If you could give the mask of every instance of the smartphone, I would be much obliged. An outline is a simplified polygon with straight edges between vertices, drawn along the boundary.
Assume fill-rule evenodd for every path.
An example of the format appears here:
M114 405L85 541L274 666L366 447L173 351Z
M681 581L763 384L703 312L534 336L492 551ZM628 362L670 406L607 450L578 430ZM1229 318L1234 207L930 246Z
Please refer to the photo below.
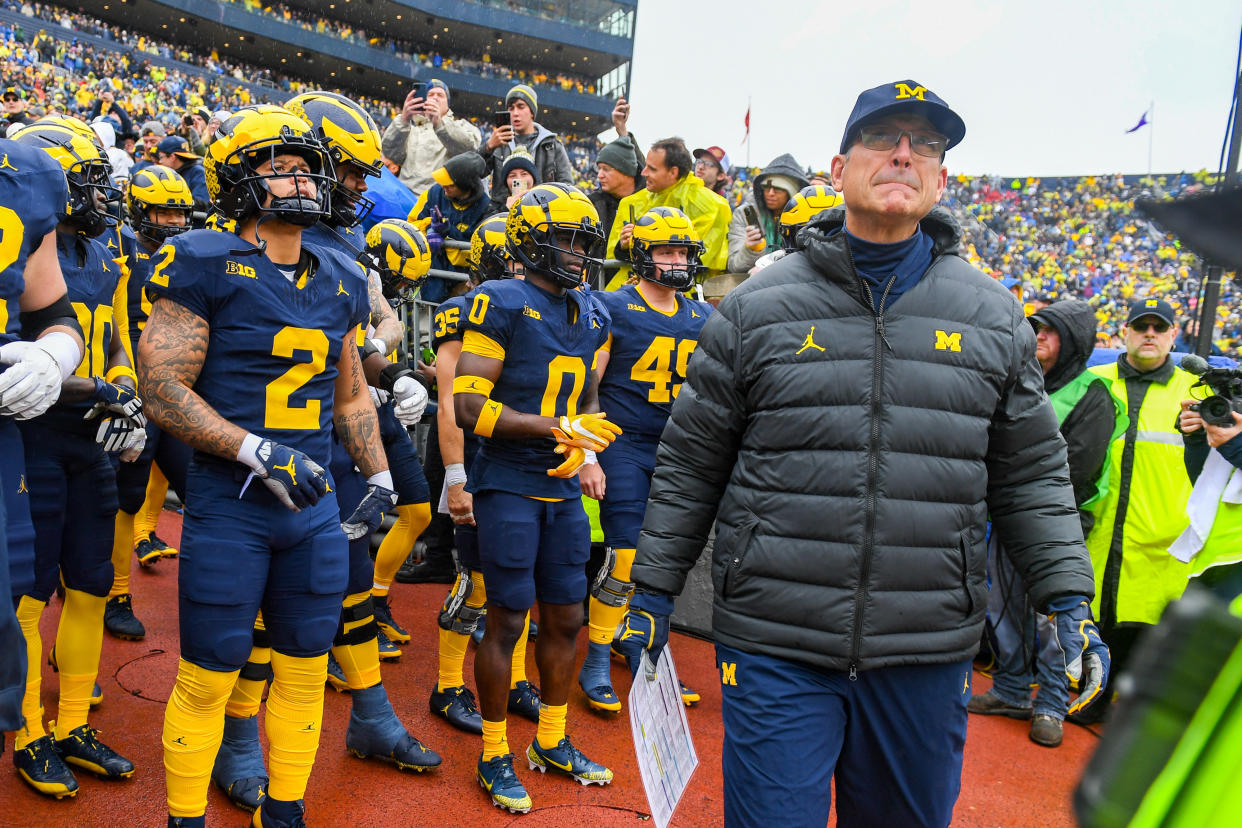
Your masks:
M759 216L754 205L747 204L744 208L744 214L747 226L760 226Z
M511 126L511 114L507 110L503 111L492 111L492 122L495 127Z
M522 178L516 178L509 183L510 193L515 194L521 193L528 189L530 185L526 179Z
M427 89L427 84L424 82L416 82L412 83L411 92L416 98L424 98L425 100Z

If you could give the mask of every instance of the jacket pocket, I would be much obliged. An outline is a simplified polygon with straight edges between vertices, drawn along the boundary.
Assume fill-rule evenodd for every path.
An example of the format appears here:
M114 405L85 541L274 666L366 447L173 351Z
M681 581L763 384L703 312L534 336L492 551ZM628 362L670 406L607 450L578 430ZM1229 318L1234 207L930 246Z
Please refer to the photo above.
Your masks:
M967 535L963 533L959 538L959 544L958 548L961 585L967 599L966 614L967 618L971 617L975 610L975 601L971 587L970 570L970 545Z
M729 542L725 560L725 565L721 593L721 598L727 598L740 575L756 529L759 522L757 516L747 513L732 534Z

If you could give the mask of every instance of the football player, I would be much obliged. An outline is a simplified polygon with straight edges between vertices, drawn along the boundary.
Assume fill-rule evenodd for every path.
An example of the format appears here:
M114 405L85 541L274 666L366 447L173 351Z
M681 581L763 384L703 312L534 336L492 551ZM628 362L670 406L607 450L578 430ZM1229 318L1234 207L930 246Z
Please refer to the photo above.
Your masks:
M346 736L346 748L359 757L373 756L419 772L440 765L440 757L408 733L394 712L380 677L377 627L371 602L372 565L369 553L369 532L350 538L348 579L340 623L329 658L327 678L350 689L352 713ZM353 230L370 208L359 211L368 176L377 175L381 155L379 134L369 115L354 102L335 93L309 92L287 101L288 111L307 122L324 146L331 186L328 215L302 233L303 244L310 252L325 248L355 259L361 239ZM266 671L260 676L243 673L226 709L225 733L211 776L238 806L252 811L260 803L266 775L258 736L257 717ZM367 495L367 482L355 469L354 461L342 440L333 439L328 467L335 486L342 521L346 521ZM370 315L395 342L403 332L387 301L379 295L378 310L368 294ZM263 633L256 632L256 646L243 670L250 671L271 657ZM394 481L403 477L395 456L387 458ZM424 481L422 501L428 500Z
M435 351L438 382L437 428L446 476L439 509L454 520L458 575L439 615L438 680L429 700L430 711L464 731L482 734L482 718L472 692L464 685L463 668L469 640L484 617L487 598L478 552L478 542L471 493L466 490L467 472L478 450L478 437L459 428L454 411L452 381L461 351L462 319L474 297L472 292L444 301L435 312L432 347ZM472 237L469 262L469 287L473 288L487 281L513 277L513 264L506 250L507 213L498 213L481 222ZM529 623L525 624L515 643L511 663L508 711L538 722L540 704L539 689L527 679L525 671Z
M19 603L18 618L26 639L28 671L23 713L27 722L18 737L15 761L20 777L39 792L59 798L77 792L77 782L67 765L83 768L108 780L132 776L135 765L102 742L87 721L96 681L102 643L104 607L112 579L111 549L116 500L115 472L107 454L118 453L126 462L136 459L145 440L142 404L136 393L128 339L125 300L127 270L115 262L99 237L110 225L106 204L116 197L107 161L93 141L56 123L35 122L18 136L18 143L42 150L61 164L70 192L56 230L56 250L71 302L86 338L85 354L74 375L65 380L59 402L40 417L20 422L28 487L38 495L29 502L35 533L35 581ZM63 582L66 595L50 660L61 675L58 711L53 736L56 758L49 759L40 703L42 646L38 620L57 585Z
M141 331L145 326L151 304L144 288L153 268L155 251L168 239L189 230L193 199L188 186L175 171L163 166L151 166L136 173L129 184L126 199L127 225L118 226L119 257L130 270L127 294L127 308L131 353L136 352ZM145 636L145 627L133 612L129 581L132 560L135 550L135 516L147 499L148 483L155 462L178 482L174 487L180 497L184 495L184 475L191 453L187 445L171 437L165 438L153 422L148 422L146 444L137 462L121 464L117 470L118 510L115 517L112 556L114 578L105 610L104 622L107 632L120 639L139 640ZM162 551L145 535L145 544L137 547L140 564L149 565L160 558ZM161 506L167 482L156 487Z
M595 466L585 466L578 475L583 493L599 501L606 553L605 562L591 588L588 655L578 676L591 708L611 712L620 712L622 705L610 682L609 648L634 588L629 577L645 509L661 433L685 377L687 364L697 345L698 334L712 310L712 305L686 297L701 269L702 245L689 219L678 209L661 205L648 211L634 224L631 252L638 283L598 295L613 321L609 337L597 356L600 406L624 432ZM698 702L698 696L682 685L683 702Z
M599 271L603 236L594 205L574 186L552 183L531 188L511 207L507 225L508 251L524 268L525 278L485 282L474 295L462 321L465 332L452 390L457 423L484 439L468 475L490 617L474 663L482 712L483 749L476 777L496 805L515 812L529 811L532 801L515 774L505 732L510 666L514 645L526 625L526 612L539 600L541 628L537 646L543 697L536 738L525 753L530 768L567 774L583 784L609 784L613 772L583 755L564 734L577 631L581 628L590 540L575 475L588 458L585 452L605 449L618 431L598 410L593 358L609 333L609 316L589 292L574 290Z
M33 589L35 551L23 447L16 421L36 417L59 399L63 382L73 374L85 351L81 328L68 298L57 255L55 232L69 198L64 169L43 151L0 138L0 266L0 601L14 601L0 606L0 749L5 732L21 730L23 696L27 675L27 644L14 611L24 594ZM54 763L67 784L70 778L49 737L26 741L14 756L16 762L37 766Z
M370 315L364 275L353 259L327 247L302 247L302 231L328 215L332 178L325 152L309 124L281 107L262 105L240 109L221 126L205 160L213 208L236 225L236 230L193 230L161 246L147 290L154 303L139 345L140 383L158 425L196 449L189 471L179 574L181 653L176 683L166 709L163 738L170 825L203 826L210 772L222 739L226 703L254 643L253 626L260 607L271 648L272 682L265 721L269 742L269 786L252 822L262 827L302 825L302 803L320 734L327 656L340 620L349 570L348 537L371 532L396 498L355 343ZM342 524L329 465L333 438L329 424L367 480L367 492L352 516Z

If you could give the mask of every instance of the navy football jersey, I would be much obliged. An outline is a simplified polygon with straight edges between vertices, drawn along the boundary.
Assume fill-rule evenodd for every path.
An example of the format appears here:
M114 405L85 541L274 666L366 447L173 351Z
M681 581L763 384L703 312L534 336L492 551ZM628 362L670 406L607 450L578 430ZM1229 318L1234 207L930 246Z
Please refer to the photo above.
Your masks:
M355 254L365 246L365 238L362 233L357 232L358 228L334 227L328 227L322 221L303 231L302 238L303 245L327 246L350 253ZM346 250L347 245L353 250Z
M127 287L127 311L130 340L133 353L137 353L139 340L151 310L151 298L147 292L146 287L155 263L155 254L150 252L140 243L127 225L121 225L120 233L116 234L109 234L111 243L113 236L119 236L121 253L129 270L129 277Z
M325 467L329 464L334 386L346 333L366 323L369 313L366 285L360 266L344 255L327 247L304 247L315 263L313 273L298 286L250 243L231 233L215 230L195 230L173 238L155 253L155 266L146 288L153 302L167 297L205 320L211 329L208 350L194 390L225 419L251 432L302 451Z
M437 307L433 318L432 339L432 349L437 355L442 344L449 341L461 341L463 337L462 319L477 289L466 294L450 298ZM479 438L471 430L463 429L464 439L463 454L465 468L470 469L479 447ZM437 383L441 382L452 383L453 377L437 377Z
M44 151L6 139L0 139L0 344L18 339L20 310L19 299L25 288L24 275L27 257L37 250L45 235L55 229L68 203L68 188L61 166Z
M508 279L487 282L476 290L461 322L465 332L482 334L498 357L503 352L503 368L489 398L518 411L553 417L576 414L583 395L591 380L595 353L609 335L609 315L588 291L568 291L559 297L524 280ZM564 459L554 452L555 442L551 435L543 439L515 440L485 437L469 474L469 491L498 490L534 497L577 498L580 492L578 480L549 477L545 471L560 465ZM576 317L571 324L569 315L571 306Z
M123 337L127 336L128 328L125 297L127 272L123 265L114 260L108 248L100 239L57 233L56 237L58 258L67 288L67 294L82 330L85 346L83 358L74 374L80 378L106 377L114 332ZM41 422L65 430L82 433L93 432L98 424L94 422L83 422L83 416L94 404L89 402L58 403L40 418Z
M683 294L677 295L677 309L671 316L651 306L636 285L626 285L617 290L595 294L610 313L612 324L610 336L604 346L609 352L609 360L599 385L599 408L630 437L660 437L685 377L688 361L696 348L700 331L713 309L710 304L689 298Z

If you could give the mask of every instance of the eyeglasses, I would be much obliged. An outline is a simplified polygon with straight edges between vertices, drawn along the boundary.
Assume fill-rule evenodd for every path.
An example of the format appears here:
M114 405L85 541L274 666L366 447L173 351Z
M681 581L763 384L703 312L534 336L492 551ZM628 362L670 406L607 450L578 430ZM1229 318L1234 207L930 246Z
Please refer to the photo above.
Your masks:
M902 130L886 125L863 126L859 132L859 142L867 149L878 151L887 151L897 147L903 136L909 136L911 150L916 154L926 157L939 157L945 152L948 140L946 136L931 130Z
M1145 333L1152 328L1158 333L1166 333L1170 328L1169 323L1162 321L1150 321L1138 320L1127 326L1132 330L1139 333Z
M705 156L695 160L695 168L711 166L720 166L718 162L713 158Z

